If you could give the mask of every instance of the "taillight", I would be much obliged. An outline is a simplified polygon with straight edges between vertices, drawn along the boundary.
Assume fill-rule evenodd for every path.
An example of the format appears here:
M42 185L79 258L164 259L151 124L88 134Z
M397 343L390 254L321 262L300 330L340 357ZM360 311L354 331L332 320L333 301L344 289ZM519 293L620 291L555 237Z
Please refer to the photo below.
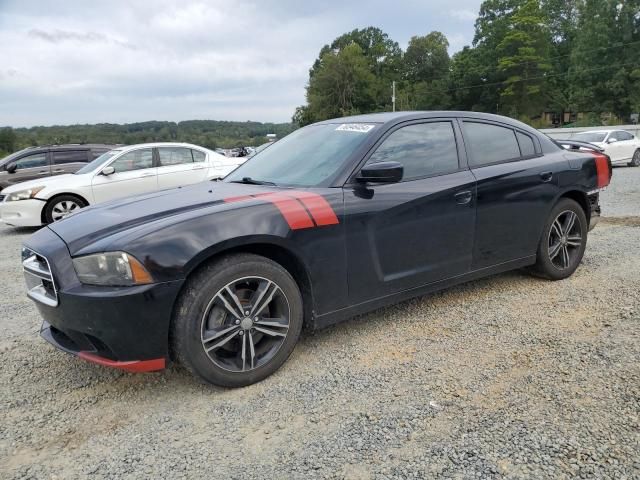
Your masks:
M600 188L608 186L610 182L612 173L611 165L608 156L604 155L605 154L595 153L595 159L597 174L597 187Z

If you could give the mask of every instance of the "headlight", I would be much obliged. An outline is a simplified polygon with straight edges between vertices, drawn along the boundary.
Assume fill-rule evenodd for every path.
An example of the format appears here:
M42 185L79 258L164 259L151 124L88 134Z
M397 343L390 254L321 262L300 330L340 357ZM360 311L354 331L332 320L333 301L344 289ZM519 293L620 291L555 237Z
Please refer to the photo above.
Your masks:
M108 252L106 253L96 254L79 257L73 259L74 268L79 279L84 284L108 286L125 286L138 285L152 283L153 280L151 276L140 262L132 256L123 252Z
M29 189L23 190L8 194L5 200L6 202L12 201L25 200L29 199L34 198L36 194L45 188L43 185L38 187L34 187Z

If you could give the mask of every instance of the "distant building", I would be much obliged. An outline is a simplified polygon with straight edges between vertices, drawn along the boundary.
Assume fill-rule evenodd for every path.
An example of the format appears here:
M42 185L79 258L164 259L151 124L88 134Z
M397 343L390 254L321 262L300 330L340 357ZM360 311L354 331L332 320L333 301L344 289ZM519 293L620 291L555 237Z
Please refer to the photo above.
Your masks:
M273 142L277 140L277 134L271 133L267 134L266 133L266 138L270 141L268 142Z

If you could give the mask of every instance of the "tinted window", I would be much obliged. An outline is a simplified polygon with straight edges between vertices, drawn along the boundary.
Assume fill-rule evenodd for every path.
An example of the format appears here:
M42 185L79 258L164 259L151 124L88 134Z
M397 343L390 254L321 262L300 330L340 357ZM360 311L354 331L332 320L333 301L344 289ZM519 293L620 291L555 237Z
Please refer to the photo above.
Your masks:
M389 135L368 160L368 164L386 161L395 161L403 164L404 168L403 180L409 180L417 178L451 172L458 169L458 158L453 125L449 122L435 122L431 123L417 124L400 128Z
M631 140L633 139L633 135L627 132L623 131L616 131L611 134L610 138L614 137L619 141Z
M514 131L512 129L494 125L465 121L464 126L465 134L469 149L471 153L470 160L470 164L474 166L479 166L516 158L520 157L520 152Z
M28 168L45 167L48 165L47 160L46 153L37 153L20 159L16 161L17 168L15 169L19 170Z
M152 149L140 149L124 154L110 165L115 168L115 172L123 172L149 168L151 168L153 164L153 160Z
M204 162L206 159L206 155L205 153L198 150L191 150L193 157L193 161L196 162Z
M58 151L52 152L53 164L60 164L80 162L86 163L88 160L88 151Z
M533 139L529 135L519 132L516 133L521 152L521 155L525 157L536 154Z
M163 147L158 149L160 166L167 166L183 164L188 163L192 163L193 161L191 150L186 148L180 147Z
M110 150L106 149L96 149L98 150L93 150L91 153L92 159L98 158L99 157L108 151Z

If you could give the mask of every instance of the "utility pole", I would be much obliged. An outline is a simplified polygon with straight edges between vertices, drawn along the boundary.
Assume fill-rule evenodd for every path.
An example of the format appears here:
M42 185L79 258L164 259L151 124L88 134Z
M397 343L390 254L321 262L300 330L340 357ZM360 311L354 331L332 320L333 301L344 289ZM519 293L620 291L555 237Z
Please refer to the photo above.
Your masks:
M396 83L394 80L392 83L392 100L393 110L391 111L395 112L396 101L395 88Z

